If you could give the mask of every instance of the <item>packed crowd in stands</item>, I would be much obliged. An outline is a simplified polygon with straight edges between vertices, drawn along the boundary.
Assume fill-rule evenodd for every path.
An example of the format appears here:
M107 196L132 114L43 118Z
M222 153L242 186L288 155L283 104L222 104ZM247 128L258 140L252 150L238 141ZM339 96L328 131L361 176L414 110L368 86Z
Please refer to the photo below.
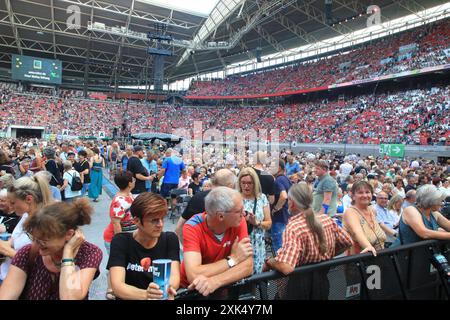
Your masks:
M278 128L280 132L279 138L281 142L328 143L357 143L368 144L391 143L445 145L449 143L450 95L450 86L406 91L321 100L302 103L252 107L232 106L205 107L164 105L156 109L152 106L139 103L85 100L73 98L65 98L43 95L18 93L6 88L0 89L0 131L6 131L10 125L19 125L44 127L46 133L61 134L63 129L68 129L71 136L97 136L99 131L105 132L107 136L112 136L112 128L121 128L125 120L131 133L160 132L171 133L180 128L191 129L196 121L202 121L202 130L215 129L224 132L228 129L241 129L268 130Z
M156 144L147 148L139 144L119 147L116 141L46 141L35 139L0 139L0 253L3 257L0 269L0 299L55 300L84 300L89 298L89 287L98 276L102 259L107 259L108 281L107 299L130 299L134 300L173 299L186 288L204 296L221 297L220 288L250 276L274 269L287 276L297 267L333 259L338 256L371 253L375 255L385 248L415 243L428 239L450 240L450 223L447 212L441 210L443 200L450 197L450 166L421 158L396 159L348 154L294 152L284 149L278 154L249 151L243 162L237 165L232 153L223 151L225 162L197 163L187 154L180 154L178 148L160 150ZM94 214L108 214L111 220L103 234L107 258L99 247L85 240L81 226L90 224L94 209L90 201L98 202L105 168L110 168L110 177L119 190L112 199L109 213L99 212ZM319 273L315 281L301 281L296 284L295 297L278 285L278 298L327 299L329 287L327 273ZM178 222L175 233L165 230L166 214L174 211L178 197L183 194L191 197ZM156 263L171 263L170 277L164 282L157 282L158 272ZM350 283L352 274L346 274L344 280ZM324 288L319 296L310 294Z
M311 61L273 70L256 73L244 76L231 76L223 80L203 81L192 82L189 95L196 96L238 96L242 95L274 93L313 88L357 80L361 80L406 71L447 64L450 62L450 57L443 51L448 48L448 42L450 26L450 19L431 24L395 35L372 41L362 47L349 52L321 59L317 61ZM411 45L410 51L400 52L400 47Z

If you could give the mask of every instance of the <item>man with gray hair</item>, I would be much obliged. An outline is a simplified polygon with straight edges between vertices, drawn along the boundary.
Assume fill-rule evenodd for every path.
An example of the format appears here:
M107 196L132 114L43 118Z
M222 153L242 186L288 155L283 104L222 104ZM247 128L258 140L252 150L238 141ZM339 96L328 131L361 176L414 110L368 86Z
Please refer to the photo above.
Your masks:
M411 206L415 205L416 199L416 190L412 189L407 192L406 192L405 196L405 200L402 206L402 209L404 209L410 206Z
M207 296L219 288L233 283L251 275L253 270L253 251L248 234L244 211L243 199L239 192L233 189L225 187L216 187L205 197L205 212L193 216L183 227L184 247L184 259L181 265L180 273L181 279L180 286L195 289L201 294Z
M182 243L183 241L183 237L182 233L183 225L192 217L197 214L205 211L205 200L207 196L211 190L196 193L189 202L181 217L180 217L176 227L176 233ZM212 184L211 189L218 187L226 187L234 189L236 184L236 176L231 170L227 169L221 169L216 172L211 180Z

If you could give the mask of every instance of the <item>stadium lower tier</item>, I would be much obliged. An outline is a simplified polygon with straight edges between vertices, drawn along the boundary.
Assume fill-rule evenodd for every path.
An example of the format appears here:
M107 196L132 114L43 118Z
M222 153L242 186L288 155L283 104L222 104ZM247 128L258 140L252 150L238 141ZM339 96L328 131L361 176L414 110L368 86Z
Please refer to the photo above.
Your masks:
M125 125L130 133L160 132L173 133L177 129L192 129L195 121L202 121L202 130L217 129L223 132L228 129L247 129L262 130L279 129L280 142L321 143L377 144L388 143L450 145L450 86L420 90L401 91L389 94L364 95L348 98L335 98L335 100L318 100L306 103L284 104L254 107L238 106L185 106L163 105L156 108L152 105L85 100L70 97L62 98L45 95L17 93L0 89L0 132L5 131L12 125L39 126L45 128L45 132L51 134L60 134L65 130L69 130L69 135L82 136L97 136L99 131L104 131L107 136L112 136L114 128L121 130Z

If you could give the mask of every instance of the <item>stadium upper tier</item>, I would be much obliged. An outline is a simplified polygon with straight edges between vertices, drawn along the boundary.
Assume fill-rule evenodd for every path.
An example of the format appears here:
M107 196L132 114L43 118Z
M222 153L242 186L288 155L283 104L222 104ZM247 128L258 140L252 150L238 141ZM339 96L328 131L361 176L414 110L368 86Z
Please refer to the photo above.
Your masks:
M33 93L26 94L14 92L9 85L0 85L0 131L5 131L11 125L41 126L45 128L46 133L61 134L63 129L69 129L69 135L88 136L97 136L99 131L104 131L108 136L112 136L112 129L121 127L125 119L132 133L151 132L155 131L170 133L179 128L193 128L195 121L201 121L203 130L215 128L223 132L228 129L279 129L281 142L355 143L371 144L386 143L427 144L450 144L450 86L433 88L426 90L401 91L389 94L365 95L350 98L331 100L321 100L304 103L253 107L242 107L230 106L218 107L180 106L166 105L155 108L151 105L77 99L67 91L59 97Z
M301 63L282 68L245 75L236 75L230 76L225 79L192 82L188 95L189 98L224 97L259 95L270 94L280 94L294 91L318 88L326 89L331 85L354 81L367 79L414 70L443 65L450 63L450 18L430 25L426 25L395 35L372 41L359 48L349 52L313 61Z

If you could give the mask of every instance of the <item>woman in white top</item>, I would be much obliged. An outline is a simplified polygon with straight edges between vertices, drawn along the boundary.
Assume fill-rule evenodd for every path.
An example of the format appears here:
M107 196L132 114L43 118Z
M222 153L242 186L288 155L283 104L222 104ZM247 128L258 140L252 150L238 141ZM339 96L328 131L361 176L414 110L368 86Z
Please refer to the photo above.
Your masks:
M399 176L395 179L394 183L395 187L392 191L392 194L395 195L399 195L404 199L406 195L405 192L404 187L404 183L403 179Z
M63 178L63 185L60 190L63 191L64 189L65 201L71 202L72 201L81 196L82 192L81 190L77 191L72 191L73 179L74 177L78 177L82 179L80 175L77 171L73 169L72 162L67 160L63 162L64 171Z
M390 199L387 206L388 214L389 214L387 218L384 223L380 223L380 226L387 235L387 242L391 242L391 243L395 241L398 234L398 228L401 215L403 210L402 206L404 201L403 197L399 193Z
M0 280L3 281L6 277L13 257L15 256L16 252L24 246L32 242L23 230L23 224L27 218L37 212L42 207L52 202L52 197L48 182L44 177L38 175L33 177L22 177L15 181L13 185L8 190L8 198L16 214L21 217L19 222L12 233L11 238L7 241L0 240L0 254L4 255L7 259L0 265Z
M179 179L178 189L183 189L187 191L188 191L188 187L191 182L191 179L188 175L188 173L186 169L183 169L181 173L181 175Z

